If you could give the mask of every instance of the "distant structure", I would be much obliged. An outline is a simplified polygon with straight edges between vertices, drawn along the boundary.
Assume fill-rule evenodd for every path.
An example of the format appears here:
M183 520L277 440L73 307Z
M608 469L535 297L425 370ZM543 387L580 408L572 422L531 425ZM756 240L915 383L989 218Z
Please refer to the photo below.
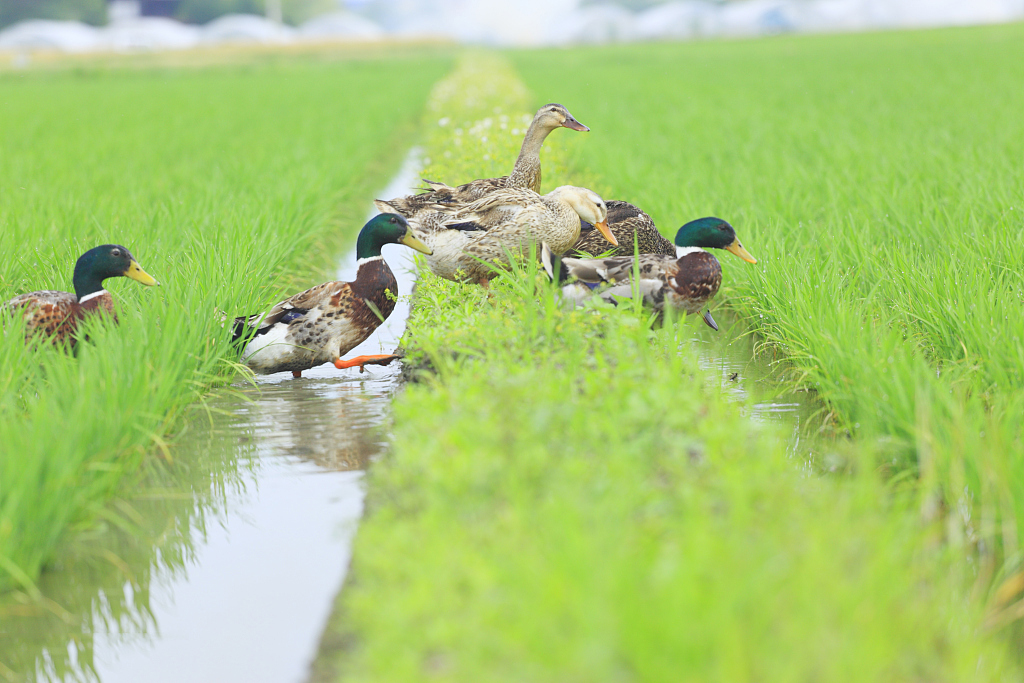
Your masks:
M477 45L526 46L685 40L764 35L905 29L1007 22L1024 20L1024 0L514 0L308 0L327 12L294 25L283 23L282 13L299 0L264 0L260 3L220 0L186 3L182 0L105 0L109 21L69 11L79 5L63 0L55 3L66 11L67 20L46 19L42 13L27 13L26 18L0 30L0 53L55 49L63 52L177 50L224 43L279 44L307 41L344 41L441 39ZM230 7L257 7L263 4L264 15L222 12ZM17 0L28 7L41 0Z
M115 22L129 20L141 17L174 17L181 0L108 0L108 21Z
M169 17L174 16L177 10L181 0L139 0L140 4L140 16Z

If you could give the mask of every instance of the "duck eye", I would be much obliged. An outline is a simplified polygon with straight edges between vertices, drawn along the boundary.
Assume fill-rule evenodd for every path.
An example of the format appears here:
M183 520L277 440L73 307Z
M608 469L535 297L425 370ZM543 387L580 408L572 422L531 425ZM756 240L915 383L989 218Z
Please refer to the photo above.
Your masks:
M119 249L116 249L112 250L111 255L115 257L119 257L121 256L121 252Z
M395 224L397 223L397 219L394 217L393 216L390 220L390 223Z

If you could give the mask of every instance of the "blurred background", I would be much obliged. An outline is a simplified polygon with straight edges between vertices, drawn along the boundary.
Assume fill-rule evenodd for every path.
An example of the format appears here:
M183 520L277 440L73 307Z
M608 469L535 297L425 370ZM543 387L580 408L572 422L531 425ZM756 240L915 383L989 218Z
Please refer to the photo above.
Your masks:
M1024 0L515 0L207 0L0 0L0 50L133 51L184 49L200 45L238 42L261 43L343 40L355 41L444 39L463 43L509 46L557 45L655 40L681 40L725 36L746 36L798 32L837 32L1007 22L1024 17Z

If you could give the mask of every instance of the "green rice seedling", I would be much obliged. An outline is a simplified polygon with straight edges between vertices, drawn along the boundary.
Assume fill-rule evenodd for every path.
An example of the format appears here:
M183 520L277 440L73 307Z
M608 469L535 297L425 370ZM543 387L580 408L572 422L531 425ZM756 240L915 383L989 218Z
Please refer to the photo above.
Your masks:
M404 347L418 379L395 400L393 452L369 472L368 512L357 537L351 579L339 599L337 616L324 643L343 642L343 648L322 651L316 680L693 680L1002 680L1018 673L999 640L982 633L983 606L964 597L969 574L958 545L935 543L948 517L923 515L917 491L879 478L874 467L886 451L881 444L837 441L829 446L829 461L843 463L842 476L820 477L791 456L777 426L748 418L754 399L732 402L702 375L689 326L704 323L666 319L659 327L647 312L631 306L567 309L534 261L529 259L493 281L489 290L421 274ZM452 115L426 149L441 179L454 183L496 173L482 136L470 155L453 154L455 131L470 127ZM586 186L594 135L585 147L550 142L543 159ZM432 109L456 112L468 71L458 71L435 88ZM537 102L556 100L579 109L565 92L535 88ZM575 66L602 50L559 52ZM523 64L551 63L551 53L516 55ZM506 112L516 104L497 96L482 108ZM519 92L515 83L502 83L499 91ZM606 88L616 80L594 79L592 85Z
M1024 99L1019 83L1022 24L941 31L593 48L556 53L570 80L547 69L552 52L521 52L513 57L538 97L558 96L594 103L588 114L594 133L577 163L613 188L610 197L636 202L668 233L685 219L714 212L741 226L760 263L754 268L723 262L726 285L718 298L736 310L765 344L779 351L830 407L835 430L856 435L865 448L883 444L875 466L894 476L919 476L922 506L944 520L946 539L979 559L979 594L1019 575L1021 512L1021 421L1013 416L1024 400L1024 319L1019 314L1024 288L1024 165L1024 122L1019 115Z
M183 415L208 389L233 375L237 356L221 317L256 312L286 291L322 280L342 242L365 221L365 201L395 165L409 142L431 82L444 71L446 56L433 52L419 56L328 62L295 58L249 67L138 70L114 69L7 74L0 78L0 180L0 300L37 288L68 289L74 261L84 250L101 243L123 243L163 285L152 289L116 280L107 282L119 308L120 326L93 323L75 357L46 346L28 349L14 327L0 341L0 478L0 588L34 592L33 583L60 543L108 513L107 502L133 485L143 462L154 454L172 460L175 453L167 445Z

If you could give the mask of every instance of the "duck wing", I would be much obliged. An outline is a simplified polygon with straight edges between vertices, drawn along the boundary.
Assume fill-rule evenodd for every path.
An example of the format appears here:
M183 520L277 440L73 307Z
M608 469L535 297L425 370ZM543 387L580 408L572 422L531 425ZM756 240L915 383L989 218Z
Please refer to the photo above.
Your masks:
M25 321L26 339L38 332L52 337L60 343L74 334L76 323L78 300L76 295L71 293L51 290L44 290L18 295L3 305L12 314L22 316Z
M636 206L624 201L612 200L605 202L608 210L607 221L609 228L619 243L619 247L610 249L608 243L592 225L581 220L581 235L573 247L574 251L596 254L607 253L612 256L631 256L634 251L634 241L638 254L662 254L668 256L675 256L675 245L661 235L650 216Z
M352 297L350 283L333 281L314 286L278 303L265 315L257 314L235 318L233 340L236 341L244 337L264 334L275 325L279 323L289 325L300 319L313 308L324 307Z
M382 213L397 213L408 219L422 212L435 210L452 205L461 205L476 201L495 191L507 187L508 175L499 178L479 179L454 187L441 182L422 179L430 189L425 192L389 200L375 200L375 205Z

